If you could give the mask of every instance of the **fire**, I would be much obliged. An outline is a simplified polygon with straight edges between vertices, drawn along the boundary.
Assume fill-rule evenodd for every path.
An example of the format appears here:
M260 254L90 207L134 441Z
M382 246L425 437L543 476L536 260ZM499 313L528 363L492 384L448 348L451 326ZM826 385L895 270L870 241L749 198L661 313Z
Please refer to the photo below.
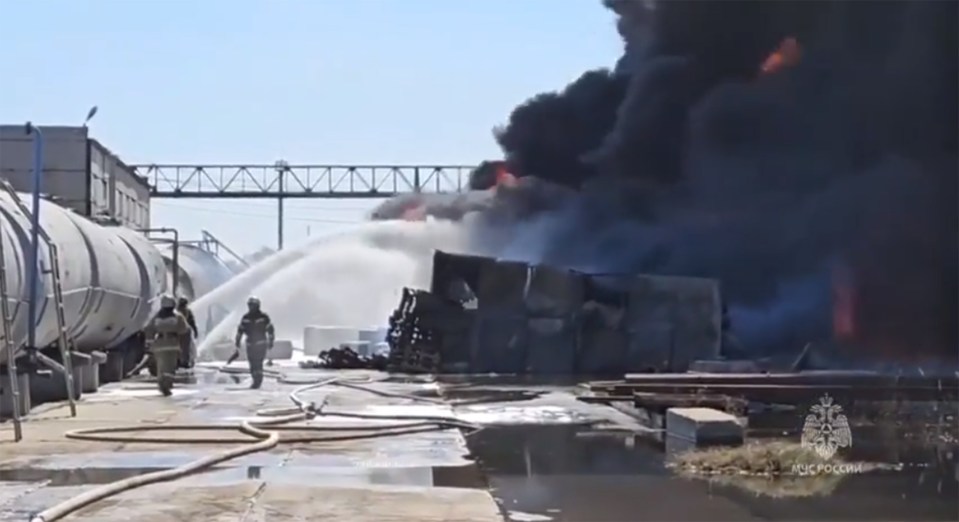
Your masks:
M515 186L517 182L517 178L507 170L504 165L501 164L496 167L495 186Z
M425 205L412 205L404 210L401 215L401 219L408 221L424 221L426 218L426 210Z
M833 272L833 307L832 312L834 336L838 339L852 339L856 334L856 303L855 286L851 272L843 267L837 267Z
M771 74L794 65L798 63L801 57L801 50L798 41L792 37L787 37L782 41L777 49L766 58L760 67L760 73L764 75Z

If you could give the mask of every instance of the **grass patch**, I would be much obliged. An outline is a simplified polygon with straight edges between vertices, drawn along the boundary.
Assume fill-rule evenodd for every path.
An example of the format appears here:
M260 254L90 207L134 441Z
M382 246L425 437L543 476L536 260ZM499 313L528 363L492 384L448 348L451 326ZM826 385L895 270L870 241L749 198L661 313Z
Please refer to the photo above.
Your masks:
M790 498L808 498L826 496L834 493L840 483L845 477L841 475L820 475L812 477L791 477L735 476L713 475L706 479L710 484L737 488L758 496L783 499Z
M776 441L750 442L740 447L724 447L695 450L675 455L670 462L670 466L682 472L703 475L738 475L773 476L791 475L795 466L814 466L827 463L814 450L806 448L795 442ZM844 463L837 455L827 462L834 465Z
M711 484L738 488L756 495L774 498L803 498L830 495L844 478L842 474L823 474L798 476L793 473L794 466L807 466L812 469L821 464L840 465L844 463L837 455L827 461L823 459L813 450L802 447L799 443L783 441L757 441L738 447L724 447L690 451L676 455L670 459L668 465L676 470L680 476L697 479L705 479Z

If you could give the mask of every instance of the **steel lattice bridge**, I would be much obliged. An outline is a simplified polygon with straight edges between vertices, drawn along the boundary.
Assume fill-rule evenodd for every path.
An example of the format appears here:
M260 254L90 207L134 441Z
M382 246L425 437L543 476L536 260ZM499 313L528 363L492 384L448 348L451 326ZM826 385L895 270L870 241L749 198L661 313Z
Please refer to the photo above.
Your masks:
M151 196L158 198L265 198L272 199L299 198L386 198L405 193L457 193L467 189L469 176L475 167L455 165L366 165L295 165L278 162L272 165L132 165L134 173L147 181L151 188Z

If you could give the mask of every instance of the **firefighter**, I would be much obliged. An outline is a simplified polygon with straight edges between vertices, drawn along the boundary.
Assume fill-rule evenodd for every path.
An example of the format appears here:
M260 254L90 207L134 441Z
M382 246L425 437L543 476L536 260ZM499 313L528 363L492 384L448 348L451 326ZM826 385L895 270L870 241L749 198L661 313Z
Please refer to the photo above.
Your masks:
M272 349L274 342L274 327L269 316L261 310L259 298L250 297L247 303L248 312L242 317L235 336L235 346L238 354L242 337L246 335L246 342L247 358L252 379L251 389L257 389L261 386L263 378L263 367L268 351Z
M186 320L192 333L188 333L180 338L180 366L186 368L193 368L195 360L193 352L194 340L198 338L198 329L196 323L195 317L189 307L189 303L188 299L184 297L179 297L177 304L177 310Z
M156 377L159 389L164 396L172 395L173 380L176 370L181 338L189 334L190 328L185 317L176 311L176 300L171 296L162 296L161 301L161 309L145 330L146 340L150 354L155 361L157 373Z

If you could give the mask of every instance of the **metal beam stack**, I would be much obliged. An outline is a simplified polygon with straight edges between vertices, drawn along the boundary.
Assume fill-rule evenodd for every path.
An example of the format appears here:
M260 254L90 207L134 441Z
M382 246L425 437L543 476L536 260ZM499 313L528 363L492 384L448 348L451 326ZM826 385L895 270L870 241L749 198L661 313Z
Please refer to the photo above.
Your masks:
M430 301L437 299L427 292L404 288L400 304L390 318L387 339L390 349L388 368L390 372L413 373L437 373L440 368L440 353L435 330L423 324L423 318L428 315Z

